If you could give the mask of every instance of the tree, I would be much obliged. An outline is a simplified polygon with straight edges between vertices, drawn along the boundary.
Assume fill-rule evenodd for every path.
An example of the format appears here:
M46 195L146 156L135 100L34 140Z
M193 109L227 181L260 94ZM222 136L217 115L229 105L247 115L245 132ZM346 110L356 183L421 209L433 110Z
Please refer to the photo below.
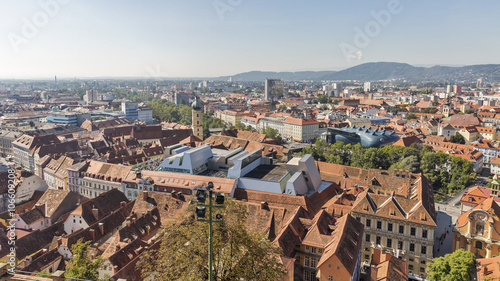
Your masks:
M450 141L454 143L461 144L465 144L466 142L463 136L459 133L456 134L450 137Z
M245 226L247 211L245 204L234 200L226 200L224 207L220 212L223 216L223 223L213 225L213 274L214 280L278 280L284 275L284 269L280 260L281 249L265 238L264 233L249 232ZM197 221L194 215L194 204L187 209L186 217L181 223L173 222L165 226L160 248L156 251L149 251L141 256L137 266L144 278L148 277L157 280L208 280L208 227L206 223Z
M91 261L88 256L88 248L92 241L83 242L83 239L79 239L76 243L71 246L71 252L73 255L66 270L65 276L70 277L83 279L90 280L98 280L99 275L98 272L103 263L103 259L99 256Z
M325 95L319 95L318 98L318 102L322 104L324 104L328 103L329 99L329 97Z
M406 117L407 120L415 119L418 117L413 113L409 113Z
M265 127L262 131L262 133L266 135L267 138L273 139L279 141L283 140L278 130L270 127Z
M472 269L475 265L475 256L474 254L463 249L460 249L450 254L446 254L444 257L434 258L432 262L430 263L428 268L429 272L426 278L432 281L467 281L471 280Z

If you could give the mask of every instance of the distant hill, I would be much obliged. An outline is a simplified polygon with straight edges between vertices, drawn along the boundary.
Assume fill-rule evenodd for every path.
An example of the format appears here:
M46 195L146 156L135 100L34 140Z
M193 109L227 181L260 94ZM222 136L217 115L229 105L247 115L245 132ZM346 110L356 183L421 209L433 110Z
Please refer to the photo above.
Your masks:
M270 72L254 71L242 73L231 76L219 77L221 79L225 80L232 77L233 81L263 81L267 78L280 79L287 81L292 81L311 80L315 81L328 80L348 80L371 81L396 79L401 80L406 80L414 82L426 81L447 82L473 82L482 77L487 82L500 82L500 64L475 65L456 67L444 66L422 67L417 67L404 63L382 62L375 62L362 64L340 71L312 71L290 72Z

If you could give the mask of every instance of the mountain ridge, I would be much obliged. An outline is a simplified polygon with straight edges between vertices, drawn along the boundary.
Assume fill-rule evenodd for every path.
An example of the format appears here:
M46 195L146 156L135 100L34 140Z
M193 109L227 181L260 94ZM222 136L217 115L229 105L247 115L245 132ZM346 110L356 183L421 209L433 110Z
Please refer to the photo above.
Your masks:
M287 81L301 81L305 80L320 81L330 80L343 81L347 80L368 81L395 80L404 80L412 82L430 81L443 82L474 82L481 77L486 82L496 82L500 81L500 64L491 64L469 65L459 67L435 65L431 67L417 67L406 63L388 62L369 62L338 71L308 71L286 72L258 71L252 71L240 73L230 76L222 76L215 79L226 80L231 78L235 81L262 81L266 79L281 79Z

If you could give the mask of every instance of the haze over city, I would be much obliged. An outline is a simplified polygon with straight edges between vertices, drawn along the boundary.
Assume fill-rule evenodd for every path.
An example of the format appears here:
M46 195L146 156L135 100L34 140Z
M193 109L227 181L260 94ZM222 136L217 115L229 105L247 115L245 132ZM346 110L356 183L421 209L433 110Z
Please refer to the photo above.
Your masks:
M496 35L500 27L500 22L496 18L500 3L495 1L317 1L313 3L293 0L283 1L216 0L212 1L153 1L149 2L125 1L70 1L43 0L39 1L1 1L0 48L0 79L72 77L215 77L255 70L270 71L339 70L363 63L383 61L408 63L414 65L464 65L500 63L497 51L500 39Z

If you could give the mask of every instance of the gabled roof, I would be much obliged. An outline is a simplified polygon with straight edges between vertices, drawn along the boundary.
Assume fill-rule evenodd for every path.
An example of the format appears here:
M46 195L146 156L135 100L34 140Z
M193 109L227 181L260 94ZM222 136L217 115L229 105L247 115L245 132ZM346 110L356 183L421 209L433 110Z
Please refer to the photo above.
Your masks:
M349 214L338 219L335 225L335 229L332 234L332 238L329 243L325 247L323 253L317 267L319 268L333 256L336 256L345 268L352 276L356 267L357 261L362 244L362 237L364 225Z

